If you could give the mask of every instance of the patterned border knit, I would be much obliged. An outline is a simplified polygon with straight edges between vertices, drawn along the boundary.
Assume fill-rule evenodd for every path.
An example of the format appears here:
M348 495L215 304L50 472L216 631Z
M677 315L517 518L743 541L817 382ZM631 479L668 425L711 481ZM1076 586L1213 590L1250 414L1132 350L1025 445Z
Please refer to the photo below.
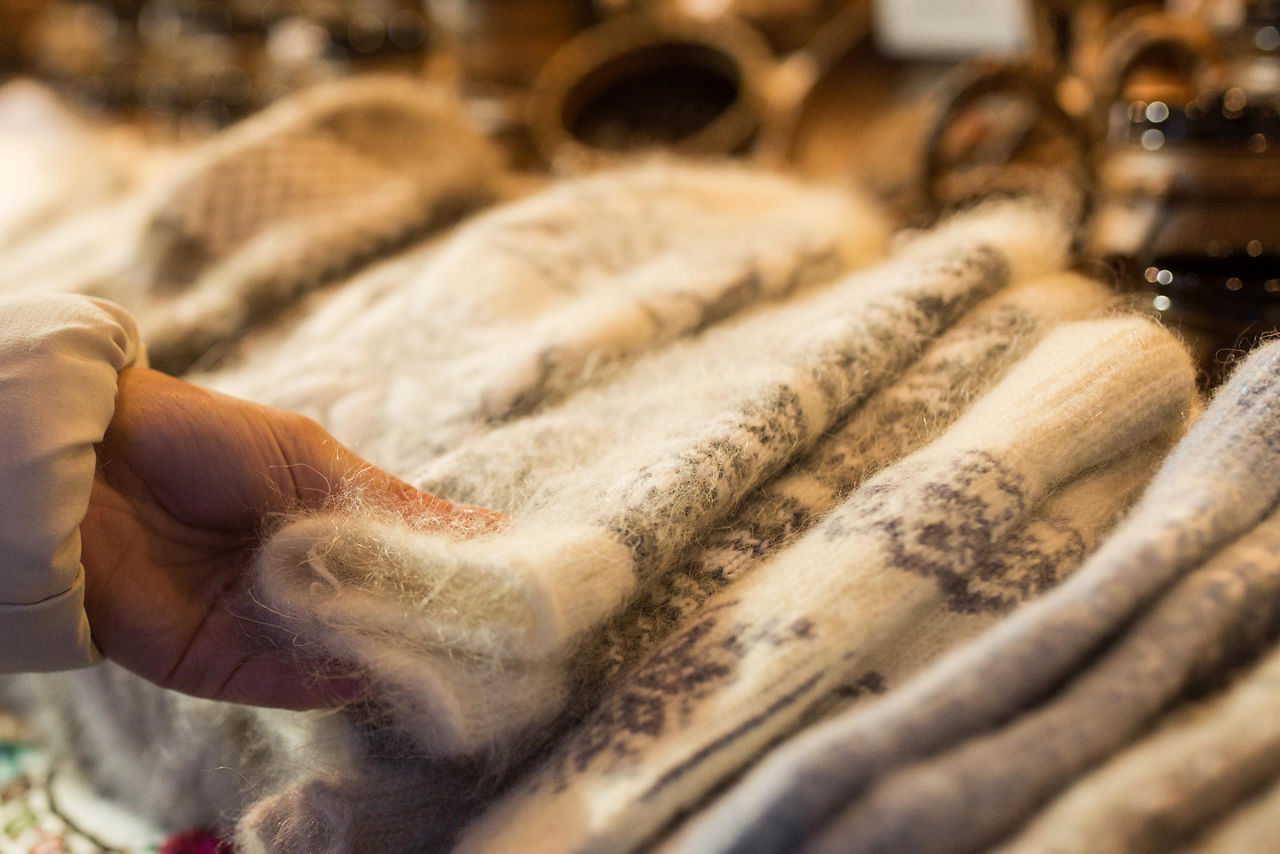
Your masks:
M365 852L768 854L787 852L1222 852L1264 850L1280 827L1280 341L1263 345L1203 404L1191 358L1176 335L1071 268L1071 217L1047 195L990 198L924 229L898 230L876 203L850 187L818 186L749 166L658 158L535 185L502 172L499 155L448 94L374 77L296 95L189 151L163 151L78 207L60 196L39 233L5 236L31 288L110 298L135 315L153 362L206 387L310 415L361 456L432 494L501 511L506 521L480 532L407 520L341 484L330 504L274 519L232 608L285 648L366 678L372 698L337 710L299 713L211 703L162 690L114 665L0 679L0 700L98 789L165 832L211 827L247 854ZM57 245L85 254L76 273L47 263ZM113 217L122 224L110 246L99 232Z

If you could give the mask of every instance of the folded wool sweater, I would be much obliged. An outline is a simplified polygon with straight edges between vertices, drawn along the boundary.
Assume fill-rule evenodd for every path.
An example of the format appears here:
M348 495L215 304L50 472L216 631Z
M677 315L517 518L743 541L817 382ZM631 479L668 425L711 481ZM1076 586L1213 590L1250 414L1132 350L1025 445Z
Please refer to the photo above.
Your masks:
M1000 850L1007 852L1138 852L1168 850L1276 776L1280 750L1280 660L1273 654L1270 661L1214 702L1177 713L1168 724L1077 783L1041 813L1028 829ZM1147 695L1146 713L1194 672L1215 677L1231 662L1226 653L1257 648L1270 634L1280 614L1280 516L1273 515L1179 584L1094 669L1096 673L1070 691L1095 701L1105 685L1108 714L1104 717L1111 747L1132 733L1124 721L1140 696ZM1072 732L1073 760L1083 766L1089 757L1080 708L1057 722L1059 735ZM1133 662L1126 668L1117 665L1123 657Z
M811 847L815 851L972 851L997 838L1077 775L1133 738L1186 683L1195 669L1210 670L1223 663L1222 649L1242 646L1280 614L1280 546L1275 525L1263 525L1176 587L1106 655L1051 702L990 735L972 740L935 760L899 771L839 818ZM1181 745L1142 769L1142 757L1161 753L1160 747L1135 749L1139 755L1096 783L1085 780L1080 797L1047 817L1043 830L1015 850L1046 850L1115 851L1163 850L1202 817L1265 779L1275 755L1275 733L1266 727L1255 727L1224 744L1211 745L1213 734L1194 739L1186 730L1159 743ZM1144 825L1143 802L1161 791L1172 798L1185 789L1185 802ZM1215 757L1208 767L1178 767L1181 761L1193 766L1206 754ZM1234 729L1229 726L1216 730L1219 738Z
M481 218L459 231L442 251L418 247L335 289L317 311L243 356L241 367L205 381L314 415L379 463L406 477L462 438L491 432L496 411L513 407L492 403L530 377L525 406L571 394L576 387L598 381L601 363L623 364L672 339L697 333L733 315L814 287L880 254L888 231L877 211L853 194L810 189L778 177L732 168L694 168L659 164L567 185ZM229 710L161 692L109 665L92 676L72 674L26 682L21 691L43 707L47 728L99 766L98 780L111 791L140 793L139 806L166 821L182 815L226 822L281 773L292 774L341 766L350 750L361 746L365 713L356 711L356 727L336 741L328 731L332 717L287 716L289 727L253 711ZM573 368L567 338L614 328L627 306L618 293L629 293L640 332ZM568 378L549 383L529 367L559 352ZM128 744L136 754L136 763L97 760ZM244 607L254 621L279 622L279 616L246 601ZM183 721L172 729L137 723L137 717ZM363 531L386 520L356 513L354 526ZM575 317L598 317L603 325L592 329L570 321ZM682 292L678 272L686 267L698 273ZM523 341L530 356L523 364L510 350ZM318 743L304 762L298 756L310 738ZM598 314L580 308L587 303L606 306ZM595 430L588 408L583 430ZM168 738L186 732L179 749ZM205 798L187 798L182 792L205 792Z
M823 438L816 447L736 511L737 524L713 531L700 542L694 556L656 581L592 643L582 649L577 695L591 695L593 685L604 684L636 664L638 657L699 609L710 596L790 544L872 474L936 438L1017 359L1024 355L1054 323L1079 319L1103 311L1112 301L1106 289L1077 275L1063 274L1036 279L1004 289L983 303L935 341L905 373L857 409L840 429Z
M630 359L709 328L737 313L771 305L881 257L889 229L877 209L858 195L806 187L777 176L729 167L694 167L654 163L622 172L562 184L472 220L440 246L417 249L353 281L289 333L243 357L243 365L196 378L226 391L260 399L313 416L369 459L410 477L463 441L593 384Z
M290 520L266 540L247 611L302 650L359 666L378 685L378 702L343 714L295 715L221 707L163 693L113 667L39 683L45 718L98 763L97 778L120 793L139 792L150 811L234 822L247 850L439 849L503 787L530 776L464 836L468 846L502 847L506 815L550 804L568 844L638 844L804 719L854 694L893 689L917 667L1058 581L1090 551L1192 408L1191 372L1181 347L1159 327L1130 317L1052 325L1105 311L1109 301L1099 287L1062 274L1069 234L1054 212L1027 202L992 203L897 244L884 262L884 222L859 199L740 169L656 164L576 181L478 217L437 248L413 250L336 288L326 302L206 382L219 388L309 413L373 461L445 497L497 507L512 518L505 528L473 539L416 528L358 504ZM865 618L850 622L839 607L857 601ZM633 762L643 787L622 780ZM124 743L138 764L117 760Z
M1280 346L1271 344L1245 361L1169 458L1129 518L1075 577L1045 598L1021 610L881 702L818 726L774 752L684 835L685 850L794 850L808 838L816 850L969 851L994 841L1077 774L1133 736L1201 668L1217 663L1217 650L1241 630L1235 619L1269 614L1273 601L1265 596L1271 569L1248 576L1261 598L1252 599L1232 573L1251 572L1249 541L1173 590L1120 644L1040 710L1014 718L1041 700L1172 583L1250 529L1274 507L1280 488L1275 472L1280 450Z
M482 538L460 540L446 533L421 532L348 513L310 516L284 528L264 544L256 592L262 602L287 621L294 636L315 649L369 669L383 685L392 716L429 753L455 756L502 744L553 719L565 706L570 678L563 668L579 643L728 515L739 502L842 421L864 399L907 367L929 341L1018 270L1011 257L1036 269L1045 251L1035 231L996 230L987 244L973 242L968 221L919 241L879 267L844 278L765 311L756 311L637 361L609 379L531 416L488 431L425 466L411 480L432 492L503 510L513 518L508 528ZM997 210L992 222L1003 222L1010 212Z
M299 93L178 156L162 150L137 156L149 177L133 181L140 187L108 204L76 208L10 251L0 289L70 290L108 298L131 310L147 336L153 366L175 373L217 362L234 339L252 327L270 321L306 291L346 275L373 258L452 222L463 214L492 200L502 171L497 149L467 123L457 100L446 92L406 79L374 76L345 80ZM79 263L65 263L71 253Z
M836 433L823 438L815 449L735 512L738 523L704 537L696 554L663 576L594 641L584 645L572 662L574 705L590 705L599 699L601 685L614 683L637 663L638 656L676 629L689 627L706 598L748 573L766 556L783 549L872 471L890 463L942 431L1012 361L1025 353L1054 321L1099 311L1110 299L1102 288L1077 277L1057 276L1016 287L992 297L934 343L904 375L860 407ZM248 821L257 837L274 845L302 850L333 833L288 820L307 814L322 824L335 810L314 805L348 801L347 814L377 816L385 803L421 815L444 796L434 778L416 782L398 775L391 784L373 774L347 778L317 778L300 783L258 808ZM1064 525L1043 528L1046 548L1028 552L1028 565L1037 565L1028 587L1051 584L1054 571L1071 566L1088 544ZM661 690L661 682L645 687L624 676L625 696L643 697L641 720L656 721L673 717L664 707L684 702L679 691ZM417 845L430 848L440 829L431 823L421 823L413 836L384 841L387 850L412 850ZM571 793L559 797L562 802L588 804L597 774L577 773ZM546 841L566 843L565 833L590 830L566 815L564 807L546 811L546 819L560 819L565 827ZM1125 489L1110 489L1107 500L1088 505L1105 515L1109 500L1120 501ZM584 738L579 732L565 738L580 753ZM546 806L547 794L539 793L534 805ZM619 743L627 737L624 730L615 728ZM912 644L888 642L890 647L908 648ZM549 775L542 769L535 777L544 781ZM386 798L374 793L391 786Z
M1158 452L1151 440L1169 442L1192 398L1192 376L1178 344L1141 320L1065 324L1053 332L933 444L878 473L791 547L713 597L613 690L578 729L563 740L545 766L466 836L461 850L509 851L524 834L538 852L631 850L796 723L807 707L845 685L890 689L916 664L983 627L985 614L1009 610L1033 590L1037 567L1064 574L1092 546L1151 467ZM1132 371L1145 372L1150 384L1131 407L1114 405L1121 388L1131 388ZM1121 455L1125 460L1075 481L1075 477ZM1144 354L1118 365L1120 352Z

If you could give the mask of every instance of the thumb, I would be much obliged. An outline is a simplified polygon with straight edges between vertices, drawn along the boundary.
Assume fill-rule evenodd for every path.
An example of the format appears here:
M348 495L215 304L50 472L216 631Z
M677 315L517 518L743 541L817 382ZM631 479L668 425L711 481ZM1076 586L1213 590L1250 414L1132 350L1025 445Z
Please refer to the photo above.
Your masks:
M492 529L507 519L503 514L490 509L453 503L419 489L367 461L343 445L315 422L302 416L292 416L287 420L292 437L280 444L292 451L292 457L298 464L289 466L294 494L304 508L320 509L332 505L333 499L344 494L352 494L400 517L415 527L447 527L478 535Z

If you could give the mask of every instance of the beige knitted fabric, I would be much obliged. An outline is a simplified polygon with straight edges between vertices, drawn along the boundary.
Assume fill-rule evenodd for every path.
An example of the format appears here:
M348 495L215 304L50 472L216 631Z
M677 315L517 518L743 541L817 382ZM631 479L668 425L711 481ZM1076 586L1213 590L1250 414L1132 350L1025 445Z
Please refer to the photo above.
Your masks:
M1203 854L1239 854L1243 852L1256 852L1260 854L1274 854L1280 850L1280 784L1276 784L1254 798L1199 839L1178 850Z
M734 314L780 300L879 258L889 230L881 214L861 196L806 187L776 176L728 167L694 168L658 162L619 173L562 184L474 219L438 248L416 249L352 282L287 335L252 353L247 364L198 379L233 393L259 398L315 417L367 457L409 477L461 441L603 380L618 363L713 326ZM336 358L335 351L358 354L360 358Z
M264 603L288 619L297 636L339 658L357 660L383 680L396 717L429 753L460 754L502 743L548 721L564 707L568 675L559 675L572 649L759 485L832 428L874 390L903 370L929 340L1006 279L1005 269L1048 264L1040 233L993 230L989 244L973 243L973 222L961 222L913 245L882 267L804 294L768 312L756 312L640 361L603 384L468 442L423 469L413 480L432 491L509 512L513 523L493 535L463 541L343 514L305 519L285 528L264 546L258 593ZM1004 221L1010 212L999 209L986 224ZM385 440L395 442L397 429L389 423Z
M1111 300L1102 288L1077 277L1057 276L1014 287L989 299L941 338L895 383L867 401L838 432L823 439L814 451L736 512L738 523L714 534L684 566L663 576L595 642L585 645L570 666L574 676L573 706L589 705L598 700L601 685L615 681L662 637L696 619L701 604L717 590L733 584L771 554L785 548L873 470L886 465L943 430L1008 364L1031 348L1049 323L1098 310ZM303 850L334 833L320 829L334 810L313 808L316 799L331 806L360 791L360 803L351 803L342 814L361 813L363 801L377 801L385 782L378 773L304 781L258 807L247 823L270 847ZM1089 544L1056 517L1049 526L1028 529L1023 565L1035 568L1027 588L1034 590L1050 583L1060 567L1048 555L1061 558L1065 569ZM417 804L413 812L422 816L448 795L429 779L416 786L397 783L388 797ZM927 657L935 649L928 643L889 644L894 662L880 673L891 680L915 658ZM400 850L437 846L441 830L436 822L423 822L416 835L400 839ZM998 613L950 615L939 616L937 639L958 638L964 627L948 632L949 617L975 628ZM652 720L668 700L654 686L642 691L644 719ZM1111 489L1108 500L1088 506L1102 512L1125 492ZM477 799L464 797L449 813L473 809ZM865 691L865 686L853 685L837 689L837 695Z
M21 692L82 756L99 759L97 778L163 818L236 823L246 851L438 850L458 838L466 849L612 850L647 843L777 739L833 709L900 686L918 668L1058 582L1087 557L1194 409L1191 370L1181 346L1162 328L1128 316L1111 317L1104 289L1062 271L1070 235L1053 209L1026 200L990 203L890 246L884 218L859 196L734 167L655 162L570 182L476 217L437 245L416 245L343 282L341 269L436 221L412 216L460 194L387 154L366 119L326 120L395 100L340 98L331 89L230 133L170 184L149 227L147 271L132 291L156 346L176 361L234 356L201 383L312 415L368 459L437 494L505 511L510 523L481 537L421 529L358 502L288 520L265 541L246 613L289 645L361 668L378 687L375 702L339 713L298 716L219 707L165 694L114 668L23 685ZM340 228L329 214L374 184L390 187L386 209ZM429 124L443 113L408 95L391 111ZM280 194L247 192L261 174L283 175ZM334 287L298 302L303 289L330 277Z
M451 222L493 198L503 169L496 147L469 126L453 96L423 83L400 78L366 77L341 81L288 98L166 164L167 155L155 152L136 158L156 174L129 196L67 216L19 246L12 261L20 274L0 276L0 288L70 290L110 298L134 312L148 340L153 366L175 373L218 362L228 344L250 326L266 324L307 290L350 273L376 256ZM71 252L81 263L65 262Z
M1223 566L1201 565L1272 513L1280 487L1275 464L1280 448L1279 344L1271 343L1245 360L1164 464L1132 514L1071 579L881 701L813 728L776 750L695 825L687 850L787 851L800 849L818 851L971 851L996 842L1090 767L1120 749L1183 689L1197 669L1220 670L1225 664L1222 647L1257 645L1257 629L1273 622L1274 600L1265 593L1269 570L1246 552L1238 567L1226 551Z
M841 686L891 687L901 677L894 664L947 647L973 630L948 616L1008 608L1020 600L1039 560L1065 570L1071 558L1052 551L1064 541L1053 535L1056 522L1090 545L1151 468L1157 451L1151 447L1059 493L1042 521L1028 524L1048 491L1081 473L1156 439L1171 440L1192 398L1191 373L1180 347L1162 331L1136 320L1068 324L1054 331L940 439L871 479L794 546L709 601L694 618L624 680L559 748L543 770L465 837L462 850L509 850L520 836L541 851L606 851L633 848L796 722L806 707ZM1131 395L1135 376L1147 377L1146 398L1115 405L1122 388ZM923 633L924 654L911 649L915 634Z
M712 533L686 565L663 576L580 654L582 674L574 695L595 697L598 686L637 664L637 658L694 613L712 595L792 543L871 474L940 435L1015 360L1024 355L1053 323L1077 319L1103 310L1112 300L1106 289L1077 275L1061 274L1014 285L992 296L939 338L902 376L859 408L838 431L822 439L812 453L794 463L785 475L765 485L757 496L737 511L738 523Z
M315 415L364 453L405 477L468 437L494 432L494 420L528 409L552 409L584 387L605 385L666 344L705 352L707 361L683 369L687 375L731 363L735 355L677 343L679 339L708 333L735 313L768 316L781 300L812 292L850 268L870 261L882 250L888 230L876 210L853 194L811 189L780 178L736 168L657 164L565 185L470 222L442 248L416 247L339 286L307 316L238 355L236 369L203 379L225 388ZM162 819L199 812L208 818L233 816L278 777L345 767L374 711L356 710L348 735L337 741L301 717L287 742L311 748L276 749L275 720L231 714L225 730L206 722L200 748L176 751L164 732L138 747L139 766L158 765L169 795L149 789L143 807ZM83 751L92 756L112 751L107 732L130 728L137 705L119 700L133 697L176 718L208 720L184 698L162 695L113 668L105 668L100 682L69 675L53 681L70 686L44 703L68 708L64 732L78 731L75 708L92 708L100 722ZM200 781L209 768L226 767L218 795L202 804L174 805L183 789L207 791ZM587 333L612 342L604 333L619 326L638 331L581 359L569 345ZM537 431L515 433L538 440L524 450L513 440L510 453L527 454L529 464L509 470L509 477L534 478L543 455ZM593 421L614 399L602 395L603 410L580 404L583 433L605 443L609 432ZM131 788L126 762L101 769L115 790ZM635 412L662 412L666 386L658 383ZM279 621L279 615L245 602L255 621ZM553 456L545 478L573 465L572 458ZM550 382L536 369L539 362L564 366ZM378 516L355 515L362 532L380 524ZM782 445L766 464L779 466L792 451ZM618 435L647 441L639 424ZM699 272L683 289L678 273L685 268ZM904 343L899 360L923 343L924 337ZM981 264L971 272L972 287L984 287ZM517 715L497 731L512 732L524 723ZM768 472L743 475L739 490ZM409 705L423 702L412 690L401 695ZM738 334L737 349L760 349ZM565 679L558 671L545 681L554 688ZM597 318L598 327L586 327L573 318ZM388 683L385 697L397 698L395 685ZM458 668L460 679L475 678L467 668ZM756 352L757 363L768 364L767 353ZM704 427L688 416L680 424ZM169 759L189 756L190 766ZM661 378L665 368L645 369ZM85 702L67 700L82 691Z
M307 91L279 104L211 141L191 156L160 188L139 247L145 273L128 272L146 292L133 300L157 367L182 371L234 335L248 324L265 321L303 290L350 271L376 254L455 219L493 197L501 163L494 146L470 128L451 96L409 79L371 77L353 79Z

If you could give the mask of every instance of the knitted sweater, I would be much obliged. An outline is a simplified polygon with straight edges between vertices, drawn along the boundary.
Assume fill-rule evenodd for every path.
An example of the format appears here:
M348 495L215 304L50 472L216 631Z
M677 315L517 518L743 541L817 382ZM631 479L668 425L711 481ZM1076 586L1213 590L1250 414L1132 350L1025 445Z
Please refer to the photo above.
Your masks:
M378 687L375 702L336 713L298 714L228 707L163 692L112 666L3 685L110 790L172 824L234 823L245 851L623 850L659 842L697 852L809 841L883 775L991 729L1050 689L1145 602L1261 517L1272 500L1255 489L1228 515L1206 472L1228 445L1191 434L1115 537L1107 534L1182 432L1196 404L1191 365L1174 337L1148 320L1117 313L1104 288L1063 271L1069 233L1050 207L1027 201L993 202L889 244L885 222L865 199L739 168L653 163L565 183L471 219L438 245L414 246L306 300L270 334L243 338L246 323L222 324L220 302L193 298L184 312L142 310L154 341L186 341L184 328L215 329L225 366L198 382L312 415L363 455L431 492L505 511L510 523L482 536L415 528L351 497L333 509L285 520L266 537L245 611L300 648L360 667ZM1084 758L1029 775L1034 793L997 816L979 812L956 846L997 838L1040 800L1134 732L1186 681L1171 663L1166 687ZM1267 441L1248 413L1226 427L1248 454L1229 463L1257 481ZM1114 598L1062 640L1053 621L1094 589ZM1142 579L1116 573L1137 551L1168 556ZM1022 772L990 768L984 781L999 798ZM853 725L875 738L804 746ZM294 236L303 248L331 233L312 222ZM275 281L266 256L239 281ZM981 694L977 671L1000 678L994 697ZM1217 634L1186 644L1195 663ZM697 814L746 770L724 803Z
M1245 362L1169 458L1125 523L1067 584L1006 620L974 644L951 655L882 703L832 719L777 751L684 834L683 850L796 850L808 838L814 850L970 851L979 849L1013 830L1049 796L1133 738L1197 675L1213 674L1236 657L1266 649L1275 600L1268 596L1277 564L1269 524L1223 550L1273 510L1280 488L1277 476L1280 345L1271 344ZM1145 606L1151 608L1132 628L1122 631Z

